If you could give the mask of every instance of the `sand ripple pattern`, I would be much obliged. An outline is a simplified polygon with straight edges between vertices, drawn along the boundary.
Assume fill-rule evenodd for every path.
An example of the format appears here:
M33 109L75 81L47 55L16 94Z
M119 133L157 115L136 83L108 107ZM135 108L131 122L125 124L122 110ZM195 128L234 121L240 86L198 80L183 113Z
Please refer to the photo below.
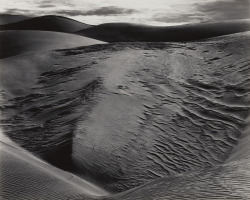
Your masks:
M109 191L118 192L133 188L154 179L213 166L223 163L229 156L247 125L246 120L249 114L250 59L248 57L249 52L240 51L248 48L249 34L244 34L236 37L231 36L227 38L193 43L178 44L152 43L115 44L99 45L68 50L64 50L48 53L49 63L45 58L36 57L37 65L33 60L29 61L37 71L30 79L36 84L29 86L29 93L11 98L6 88L2 89L1 94L3 102L1 123L5 133L23 147L35 153L55 165L83 177L91 179L100 183ZM19 61L21 68L28 63Z

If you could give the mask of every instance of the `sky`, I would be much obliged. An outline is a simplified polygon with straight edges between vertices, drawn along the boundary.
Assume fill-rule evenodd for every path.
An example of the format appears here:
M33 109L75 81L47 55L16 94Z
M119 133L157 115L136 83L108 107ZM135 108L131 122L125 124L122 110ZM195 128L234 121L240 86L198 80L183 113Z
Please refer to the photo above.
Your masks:
M161 26L213 21L220 21L250 18L250 0L0 0L0 14L19 14L28 16L59 15L67 17L86 23L95 25L103 23L116 22L127 22Z

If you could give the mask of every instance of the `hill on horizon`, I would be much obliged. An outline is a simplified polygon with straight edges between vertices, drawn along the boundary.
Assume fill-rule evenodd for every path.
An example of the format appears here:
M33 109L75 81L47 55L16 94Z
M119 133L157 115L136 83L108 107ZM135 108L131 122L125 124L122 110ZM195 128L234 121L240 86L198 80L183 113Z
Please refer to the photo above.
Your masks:
M50 15L46 15L48 16L37 17L17 22L3 25L0 26L0 30L36 30L51 31L60 32L71 33L91 27L91 25L85 24L66 17Z
M232 21L218 22L190 24L184 25L164 27L143 25L128 23L107 23L88 28L74 33L88 37L108 42L133 42L137 41L144 42L181 42L199 40L219 36L242 32L250 30L250 20L234 20Z
M8 57L22 54L26 53L30 53L38 51L42 51L55 49L70 48L80 46L87 46L95 44L103 44L104 42L93 39L75 35L66 33L55 32L41 31L19 30L17 31L13 30L8 31L0 31L0 44L1 48L0 55L0 59Z
M20 15L4 14L0 14L0 25L4 25L6 24L13 23L29 19L31 17Z
M95 39L107 42L183 42L200 40L208 38L226 35L236 33L248 31L250 30L250 19L239 20L235 20L220 22L200 23L172 26L153 26L129 23L106 23L94 26L76 21L72 19L60 16L50 15L46 16L36 17L8 24L0 25L0 30L37 30L70 33Z

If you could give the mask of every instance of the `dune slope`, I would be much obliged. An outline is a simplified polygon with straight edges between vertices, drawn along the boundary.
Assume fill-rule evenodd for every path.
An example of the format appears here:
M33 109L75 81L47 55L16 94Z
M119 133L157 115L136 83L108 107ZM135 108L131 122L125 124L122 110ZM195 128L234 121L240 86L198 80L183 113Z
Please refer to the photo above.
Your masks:
M41 31L18 31L0 31L0 58L4 58L12 56L40 51L40 52L48 50L64 48L70 48L78 46L86 46L96 44L100 44L104 42L84 37L74 35L65 33L61 33Z
M198 198L206 198L207 194L220 197L241 198L243 193L249 194L249 179L241 174L248 174L249 170L244 162L225 164L243 135L247 134L250 107L249 102L249 53L250 33L246 32L199 42L181 43L120 43L99 45L27 55L13 57L1 60L0 68L2 117L1 122L4 133L23 147L55 165L94 182L115 193L133 188L156 179L160 180L160 184L149 183L140 190L125 198L142 199L149 193L152 198L162 194L167 199L169 195L185 195L189 184L191 188L184 199L196 192ZM175 179L160 179L166 177L171 177L199 170L205 170L190 178L192 174ZM218 180L225 181L227 187L223 187ZM206 190L203 194L198 188ZM169 191L164 185L170 186ZM109 198L121 198L113 196Z
M149 183L142 186L117 195L112 196L106 199L113 200L117 199L122 200L144 200L145 198L150 199L162 199L167 200L178 199L182 200L195 199L204 200L211 199L216 200L226 199L231 200L240 199L242 200L249 199L250 193L250 188L249 190L250 183L249 179L250 179L249 173L250 169L250 159L228 163L223 165L200 171L193 172L176 176L159 179L155 181Z
M0 144L0 159L1 169L0 186L1 184L0 197L2 199L20 199L24 200L33 199L61 199L92 199L92 196L103 196L109 194L101 189L71 174L58 169L49 165L34 157L24 150L1 141Z
M29 17L21 15L17 15L5 14L0 14L0 25L3 25L11 23L18 22L24 20L29 19Z
M49 31L64 32L69 33L78 31L87 28L91 27L91 25L85 24L65 17L49 15L47 16L37 17L29 19L14 23L3 25L0 26L0 30L38 30Z
M103 24L96 26L83 30L76 32L77 34L104 41L109 42L132 42L136 41L151 42L180 42L197 40L219 36L235 33L246 31L250 30L250 20L234 20L236 21L231 21L211 23L204 23L167 27L146 26L142 25L123 23L113 23Z

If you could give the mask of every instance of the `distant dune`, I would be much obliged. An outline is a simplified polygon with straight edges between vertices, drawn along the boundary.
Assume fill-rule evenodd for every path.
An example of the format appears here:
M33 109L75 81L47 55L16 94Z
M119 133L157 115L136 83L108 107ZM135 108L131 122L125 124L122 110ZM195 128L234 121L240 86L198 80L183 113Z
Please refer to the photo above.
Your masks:
M2 25L10 23L18 22L24 20L29 19L29 17L21 15L17 15L5 14L0 14L0 25Z
M91 25L85 24L65 17L49 15L49 16L36 17L34 18L14 23L4 25L0 26L0 30L37 30L50 31L63 32L70 33L74 32L91 27Z
M0 25L0 30L38 30L71 33L107 42L134 42L138 41L143 42L182 42L198 40L231 34L250 30L250 19L220 22L202 23L163 27L142 25L129 23L109 23L93 26L76 21L69 18L59 16L49 15L47 16L37 17L8 24ZM5 16L6 21L11 21L12 16ZM16 19L23 18L20 16L15 16Z
M86 46L96 44L102 44L103 42L97 40L66 33L51 32L43 31L22 31L0 31L0 58L4 58L17 55L39 51L39 52L48 50L64 48L70 48L78 46Z
M83 30L75 32L77 34L104 41L109 42L132 42L136 41L151 42L180 42L198 40L213 37L231 34L250 30L250 20L234 20L236 21L231 21L211 23L204 23L185 25L166 27L147 26L143 25L124 23L111 23L103 24Z

